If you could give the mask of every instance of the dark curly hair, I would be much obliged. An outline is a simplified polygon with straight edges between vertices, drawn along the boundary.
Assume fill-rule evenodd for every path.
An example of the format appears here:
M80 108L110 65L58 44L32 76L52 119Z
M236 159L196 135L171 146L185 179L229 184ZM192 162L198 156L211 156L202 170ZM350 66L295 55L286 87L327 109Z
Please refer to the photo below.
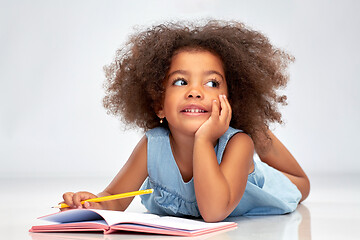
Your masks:
M232 119L229 126L243 130L251 136L258 152L265 152L271 142L267 133L270 123L282 123L281 114L278 110L278 104L286 105L286 96L278 94L277 90L286 86L288 79L286 69L288 65L294 58L282 50L274 47L264 35L247 27L242 23L231 21L220 21L210 20L204 24L184 23L169 23L158 25L132 35L126 45L117 51L114 61L109 65L104 67L107 79L105 83L106 95L102 101L109 113L119 117L124 122L133 126L135 125L145 130L151 129L160 125L156 112L161 108L164 96L164 82L169 69L173 55L180 50L184 49L203 50L209 51L219 56L223 63L228 90L228 98L232 108Z

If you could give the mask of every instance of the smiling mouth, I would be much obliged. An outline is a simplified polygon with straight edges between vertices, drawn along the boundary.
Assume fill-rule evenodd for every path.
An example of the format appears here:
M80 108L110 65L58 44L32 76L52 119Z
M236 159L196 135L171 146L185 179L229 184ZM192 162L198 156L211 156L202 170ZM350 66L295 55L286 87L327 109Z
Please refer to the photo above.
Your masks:
M205 113L208 111L201 109L185 109L180 112L191 113Z

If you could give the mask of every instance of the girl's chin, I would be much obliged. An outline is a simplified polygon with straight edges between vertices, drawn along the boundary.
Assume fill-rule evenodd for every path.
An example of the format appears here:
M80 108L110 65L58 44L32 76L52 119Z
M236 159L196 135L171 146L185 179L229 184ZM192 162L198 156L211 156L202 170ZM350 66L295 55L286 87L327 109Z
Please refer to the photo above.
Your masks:
M197 125L193 124L195 125L189 126L185 129L187 130L183 129L190 134L196 135L195 134L202 125L203 124L195 124Z

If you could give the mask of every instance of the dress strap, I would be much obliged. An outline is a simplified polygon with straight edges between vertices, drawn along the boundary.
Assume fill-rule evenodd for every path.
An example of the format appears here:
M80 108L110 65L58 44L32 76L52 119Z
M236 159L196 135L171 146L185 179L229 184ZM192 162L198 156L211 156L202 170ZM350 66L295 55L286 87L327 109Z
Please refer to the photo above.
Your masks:
M215 150L217 157L218 163L220 164L227 144L230 139L236 134L240 132L244 132L242 130L231 128L233 127L229 127L227 131L221 136L218 143L215 148Z

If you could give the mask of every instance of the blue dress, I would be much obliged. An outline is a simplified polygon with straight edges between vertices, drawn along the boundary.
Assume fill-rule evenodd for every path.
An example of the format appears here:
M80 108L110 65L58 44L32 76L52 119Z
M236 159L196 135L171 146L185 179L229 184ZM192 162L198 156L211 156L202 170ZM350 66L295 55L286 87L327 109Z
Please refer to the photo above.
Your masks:
M169 130L160 127L149 130L146 134L148 143L147 148L147 161L148 175L141 188L146 189L150 188L154 189L154 193L141 196L141 202L147 208L149 212L161 215L186 216L200 217L200 213L198 207L195 195L193 178L188 182L184 182L172 153L169 136ZM287 177L277 170L259 160L254 160L254 171L249 174L245 191L240 202L229 216L282 214L291 212L295 210L301 198L301 193L297 188ZM227 143L233 135L243 131L229 127L225 134L220 138L215 148L218 163L220 164Z

